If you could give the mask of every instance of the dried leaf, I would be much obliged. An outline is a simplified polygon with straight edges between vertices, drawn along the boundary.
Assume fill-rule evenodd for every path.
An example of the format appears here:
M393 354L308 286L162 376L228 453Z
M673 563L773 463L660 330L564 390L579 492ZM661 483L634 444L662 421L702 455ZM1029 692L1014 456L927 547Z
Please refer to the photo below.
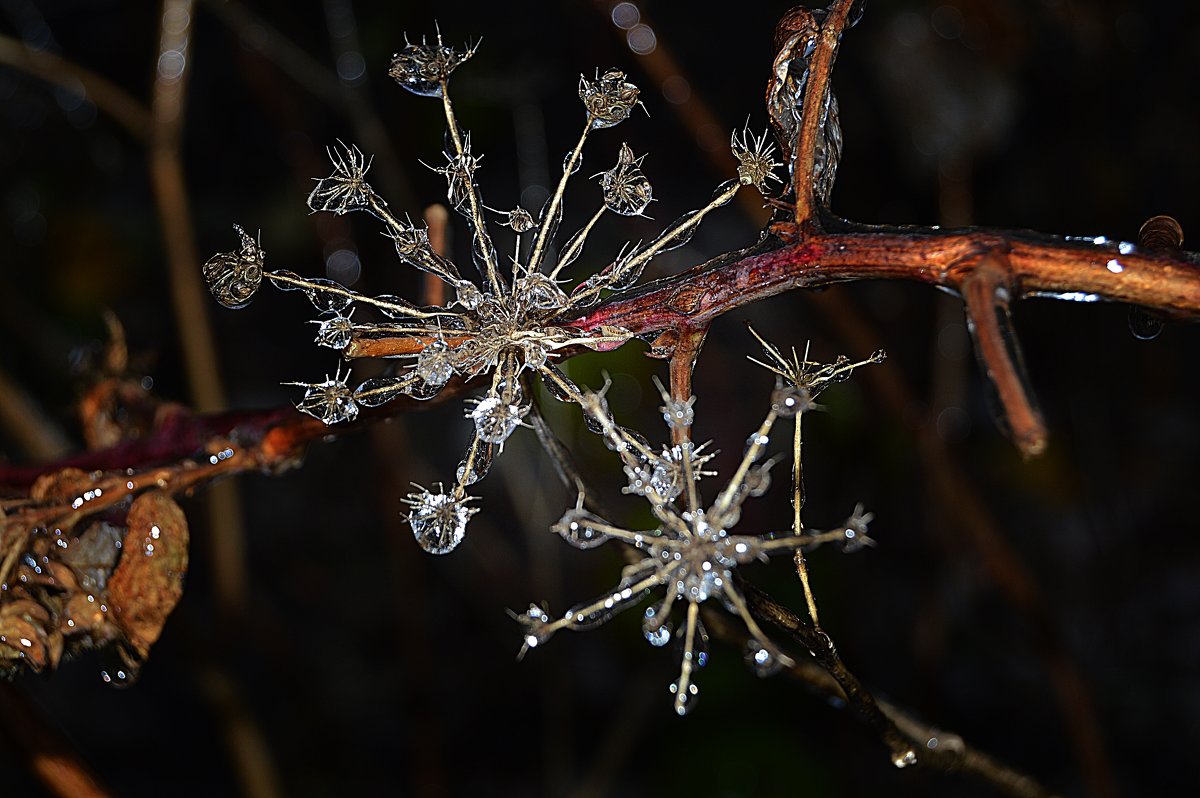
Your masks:
M155 492L142 495L131 506L127 519L128 529L121 559L108 584L108 594L112 613L139 658L144 659L158 638L167 619L181 597L187 568L189 535L185 517L178 505L166 494Z
M58 471L42 475L33 484L30 489L30 498L39 501L46 501L52 499L66 499L81 495L92 483L92 478L84 471L77 468L65 468Z

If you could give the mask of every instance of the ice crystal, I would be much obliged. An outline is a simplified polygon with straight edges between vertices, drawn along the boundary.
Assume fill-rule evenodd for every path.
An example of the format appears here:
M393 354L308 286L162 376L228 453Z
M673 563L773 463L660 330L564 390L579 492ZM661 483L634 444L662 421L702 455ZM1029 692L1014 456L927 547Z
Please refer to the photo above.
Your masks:
M408 520L416 540L423 550L433 554L446 554L455 548L464 538L466 526L470 518L479 509L465 505L473 499L460 492L445 493L440 483L436 493L414 484L417 491L406 496L403 501L412 509L408 515Z
M312 211L326 211L341 215L350 211L364 210L368 208L371 196L371 189L365 178L366 173L370 168L372 159L366 159L357 146L349 147L339 140L336 147L327 148L327 152L334 165L334 173L328 177L317 180L317 184L308 197L307 204Z
M265 253L257 241L249 236L241 226L234 224L234 229L241 239L241 247L237 252L219 253L211 257L202 267L202 274L210 291L220 304L228 308L235 309L243 307L250 302L262 282Z
M639 90L620 70L611 69L580 80L579 95L585 111L580 138L564 159L561 178L538 214L520 207L500 212L485 206L478 181L483 156L474 149L471 134L460 125L448 92L449 75L473 56L476 46L447 47L439 32L434 41L408 42L392 59L388 75L413 94L439 98L446 125L444 160L435 170L445 178L449 204L466 222L470 232L470 259L480 279L464 278L458 265L433 248L427 228L393 212L367 180L372 160L355 145L338 141L328 150L333 172L317 181L306 202L312 211L333 213L366 212L381 223L401 261L444 282L452 291L449 306L420 307L397 296L367 296L326 278L308 278L286 270L264 271L264 250L239 227L241 249L212 257L203 273L216 299L230 308L247 304L264 278L279 290L303 292L318 312L317 344L341 350L346 358L375 355L402 359L409 369L397 375L372 378L351 391L344 378L309 384L297 408L329 424L352 420L361 408L373 408L402 396L430 400L457 377L465 380L492 373L491 385L467 411L476 431L460 467L455 492L485 476L494 456L528 411L518 385L531 374L541 378L552 395L566 402L579 402L580 391L553 363L566 347L616 348L633 336L616 326L581 330L569 324L608 293L630 289L656 255L686 243L705 216L726 204L746 184L764 189L772 167L770 149L752 136L734 137L733 146L740 163L739 178L721 184L708 204L679 218L649 242L622 248L610 262L569 287L561 272L581 257L590 232L605 214L641 216L654 196L642 162L626 144L618 145L615 167L600 173L594 214L563 245L557 243L567 185L579 169L588 137L628 119L640 103ZM683 486L679 462L653 452L636 480L665 501L676 497ZM503 257L487 225L486 213L495 214L516 239ZM690 402L670 406L680 425L690 423ZM351 321L353 309L362 306L381 317L361 316Z
M651 448L639 434L615 424L602 393L584 392L577 398L591 422L620 457L630 484L626 491L646 497L655 520L653 528L637 530L614 524L585 508L583 497L551 529L577 548L590 549L613 539L636 549L642 558L625 568L617 587L595 600L576 605L557 618L541 608L516 617L524 627L522 655L561 629L587 629L638 603L651 591L662 589L662 599L644 611L643 634L652 645L663 646L675 635L684 641L679 675L670 688L677 714L690 712L698 695L694 672L707 661L707 634L698 614L701 603L716 598L742 619L751 637L745 659L758 675L769 675L791 661L768 640L752 616L732 573L737 566L780 552L793 552L841 537L843 541L869 541L865 530L871 517L859 507L838 531L815 535L796 529L778 536L734 534L745 500L766 491L773 460L763 461L773 425L780 419L810 409L802 406L784 414L773 406L751 437L734 475L708 506L702 502L697 481L703 465L709 458L688 440L660 451ZM664 417L670 429L691 432L692 402L673 399L665 393ZM676 602L685 605L685 621L675 629L669 618ZM825 379L834 379L841 370L817 370L806 362Z
M325 424L331 424L352 421L357 417L359 410L352 391L339 373L333 378L326 377L322 383L290 383L306 388L303 399L296 405L297 409L322 420Z

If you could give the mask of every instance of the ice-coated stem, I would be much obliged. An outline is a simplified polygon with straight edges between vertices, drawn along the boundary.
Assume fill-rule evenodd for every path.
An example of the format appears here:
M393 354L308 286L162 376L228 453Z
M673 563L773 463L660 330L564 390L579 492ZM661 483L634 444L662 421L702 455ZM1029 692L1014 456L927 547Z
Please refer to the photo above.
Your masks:
M275 284L280 283L300 289L305 289L347 298L354 302L375 306L392 313L422 319L430 319L454 314L443 311L424 311L410 305L379 299L350 290L336 284L331 285L308 280L289 273L275 271L264 275Z
M568 181L577 169L584 145L592 127L593 116L589 113L582 133L563 168L563 173L554 193L539 222L537 236L530 254L528 268L531 273L538 271L557 226L562 200Z
M593 227L608 209L606 205L602 205L579 232L571 240L568 246L559 258L555 267L549 274L550 279L554 280L562 269L569 265L576 259L584 246L588 235Z
M498 296L503 292L503 278L496 262L495 250L488 233L482 211L483 207L472 175L468 175L465 188L470 210L473 233L481 246L477 247L484 259L486 276L494 294ZM447 124L455 149L455 154L460 160L467 156L448 91L447 80L443 79L441 83L441 95Z
M714 513L724 516L733 504L738 493L753 463L760 459L769 441L769 433L773 424L778 417L776 412L773 408L766 416L758 429L753 435L735 474L718 496L713 506Z
M700 607L698 602L689 602L687 614L685 641L680 673L676 688L674 707L677 714L682 715L686 714L690 708L687 703L692 699L691 686L691 676L694 664L695 637Z

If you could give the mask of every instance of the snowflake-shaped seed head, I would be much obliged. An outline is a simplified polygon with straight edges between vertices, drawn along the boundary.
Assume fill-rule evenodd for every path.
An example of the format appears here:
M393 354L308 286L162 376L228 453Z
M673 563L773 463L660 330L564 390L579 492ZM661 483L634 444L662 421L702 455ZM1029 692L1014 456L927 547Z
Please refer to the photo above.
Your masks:
M318 180L307 200L308 207L314 212L325 211L341 215L348 212L368 209L375 192L364 178L374 158L366 158L357 146L348 146L339 140L336 146L328 148L327 152L334 166L334 172L329 176Z
M693 406L697 398L693 395L685 400L681 400L673 398L656 376L654 381L664 401L664 405L660 407L664 420L671 429L678 429L689 428L693 423L695 414Z
M652 200L652 186L640 169L644 156L636 158L628 145L623 143L619 152L617 165L600 175L605 206L611 211L621 215L630 216L640 216Z
M731 137L731 148L734 155L739 160L738 179L744 185L752 185L762 193L766 194L770 180L781 182L773 170L782 165L774 160L774 145L769 143L766 132L757 137L747 129L742 132L740 141L736 130Z
M244 307L254 296L262 282L265 252L256 240L250 237L241 226L234 224L234 228L240 237L241 247L237 252L219 253L211 257L202 267L202 273L208 288L216 300L225 307L233 309Z
M426 384L439 388L445 385L453 375L454 371L452 356L446 343L440 339L435 339L427 344L418 355L414 371Z
M439 30L436 39L436 45L429 45L423 37L421 44L406 42L406 46L393 57L388 73L401 86L417 95L437 97L442 96L444 86L453 70L473 56L477 46L468 45L461 50L445 46Z
M518 206L511 211L505 213L506 219L502 224L509 227L515 232L519 234L527 232L535 227L535 222L530 212L522 207Z
M475 402L474 407L467 412L467 416L475 422L477 437L484 442L494 444L503 444L521 422L530 409L528 405L522 406L507 402L499 396L491 395L479 400L467 400Z
M347 314L336 313L333 317L326 319L313 321L319 326L315 341L318 345L340 350L344 349L349 344L354 329L354 325L350 317L354 310Z
M357 417L359 408L354 398L354 393L339 371L334 378L327 377L324 381L316 384L295 382L286 384L300 386L306 388L303 398L296 406L298 410L317 418L327 425L351 421Z
M581 75L579 87L579 95L586 108L592 129L612 127L628 119L635 107L642 104L637 99L640 91L637 86L626 81L626 74L616 69L610 69L593 81L589 81Z
M403 500L411 509L406 518L411 527L416 540L424 551L434 554L447 554L460 544L464 537L466 526L472 515L478 512L478 508L466 506L474 497L445 492L439 482L436 494L414 483L416 491L407 495Z

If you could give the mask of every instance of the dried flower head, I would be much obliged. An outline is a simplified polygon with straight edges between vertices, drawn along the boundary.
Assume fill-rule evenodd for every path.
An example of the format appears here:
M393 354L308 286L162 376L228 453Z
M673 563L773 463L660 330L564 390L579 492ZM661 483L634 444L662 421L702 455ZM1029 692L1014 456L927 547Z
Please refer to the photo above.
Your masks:
M368 209L374 192L365 178L374 158L365 158L357 146L348 146L339 140L336 146L327 148L327 152L334 166L334 172L328 177L316 180L316 185L307 199L307 204L313 212L326 211L341 215L348 212Z
M747 129L744 129L740 141L736 131L731 135L731 148L734 155L739 160L738 179L743 185L752 185L765 195L770 181L781 182L773 170L782 165L774 160L774 145L770 144L766 132L757 137Z
M537 217L521 207L498 214L517 238L505 267L484 217L487 210L477 180L482 157L473 151L471 134L461 127L446 89L449 74L472 56L475 48L457 49L445 46L439 33L434 44L408 42L392 61L389 74L408 90L421 95L441 96L446 125L445 163L435 169L446 178L448 202L470 227L472 261L480 280L465 278L456 264L433 248L426 228L394 213L366 180L371 161L357 147L339 142L328 150L334 171L317 182L307 201L312 210L340 214L361 210L381 221L401 261L435 277L454 290L449 307L420 307L397 296L367 296L325 278L307 278L286 270L263 272L263 253L258 244L243 234L242 252L215 256L204 272L217 299L230 307L245 303L263 278L282 291L302 291L318 312L317 344L342 350L347 358L370 356L398 358L409 370L366 380L354 388L342 375L316 383L295 383L306 389L298 408L329 424L352 420L361 408L377 407L400 396L430 400L457 377L468 379L491 373L490 386L467 409L476 431L459 468L453 494L485 476L496 454L529 411L519 387L528 374L538 375L556 399L580 402L580 390L553 364L560 351L573 346L613 349L633 337L628 331L609 325L583 331L566 324L607 293L632 288L653 258L688 241L707 214L729 203L744 183L734 179L721 184L708 204L679 218L649 242L624 246L610 262L566 291L563 271L582 255L590 232L604 214L640 215L652 199L652 187L642 171L643 158L622 144L615 167L601 174L601 195L592 218L560 247L556 244L567 185L578 170L588 136L626 120L639 103L639 90L618 70L609 70L591 81L581 78L579 93L586 110L581 136L564 161L561 178ZM672 498L681 490L680 459L667 453L639 465L637 480ZM351 307L365 306L383 319L351 318ZM690 406L676 408L681 419L688 417ZM755 152L770 160L757 143Z
M236 309L246 306L254 296L262 282L265 253L257 241L249 236L241 226L234 224L234 228L240 237L241 247L237 252L219 253L211 257L202 267L202 273L207 286L217 301L227 308Z
M701 503L697 480L701 466L707 459L689 439L660 453L649 446L643 437L614 423L602 393L586 392L579 401L592 425L603 435L607 445L619 454L631 486L626 490L645 496L655 519L654 528L637 530L616 525L585 509L583 497L551 529L577 548L590 549L614 539L635 548L643 558L624 569L617 587L602 597L574 606L557 619L537 604L516 618L524 628L521 654L542 644L559 629L585 629L602 623L615 614L636 605L650 592L662 587L664 598L644 611L643 634L652 645L663 646L675 635L683 639L683 654L679 676L670 688L678 714L690 712L698 692L693 672L707 662L706 633L699 616L700 603L717 597L743 620L751 637L745 660L760 675L768 675L790 661L768 639L749 612L746 601L732 577L736 566L779 552L791 552L816 545L835 535L866 541L866 525L870 518L859 506L839 532L818 536L796 529L779 536L741 535L732 531L741 519L741 506L748 497L761 495L769 485L769 473L776 460L763 460L772 427L782 415L772 408L747 443L745 453L734 475L708 507ZM684 402L667 398L663 416L671 429L691 428L691 400ZM677 601L686 604L685 622L675 630L669 617ZM646 478L658 468L674 474L670 480Z
M341 423L354 420L360 412L354 398L354 394L339 371L333 378L326 377L324 381L319 383L288 383L306 388L303 398L297 405L297 409L320 419L327 424Z
M605 207L615 213L627 216L640 216L652 200L652 186L640 169L644 156L636 159L629 145L623 143L619 152L617 165L611 169L600 174Z
M439 31L436 35L436 45L429 45L424 38L419 45L406 41L405 47L393 57L388 73L396 82L413 93L424 96L442 96L451 72L474 55L477 45L467 45L461 50L445 46Z
M614 126L628 119L634 108L642 104L637 99L640 91L637 86L626 81L625 73L615 69L611 69L590 82L581 75L578 93L587 110L592 129L596 129Z
M478 508L466 506L474 498L458 492L445 493L441 484L437 484L437 492L432 492L414 483L415 492L408 494L402 501L411 508L407 518L415 538L423 550L435 554L445 554L454 549L464 538L466 526L471 516L478 512Z

